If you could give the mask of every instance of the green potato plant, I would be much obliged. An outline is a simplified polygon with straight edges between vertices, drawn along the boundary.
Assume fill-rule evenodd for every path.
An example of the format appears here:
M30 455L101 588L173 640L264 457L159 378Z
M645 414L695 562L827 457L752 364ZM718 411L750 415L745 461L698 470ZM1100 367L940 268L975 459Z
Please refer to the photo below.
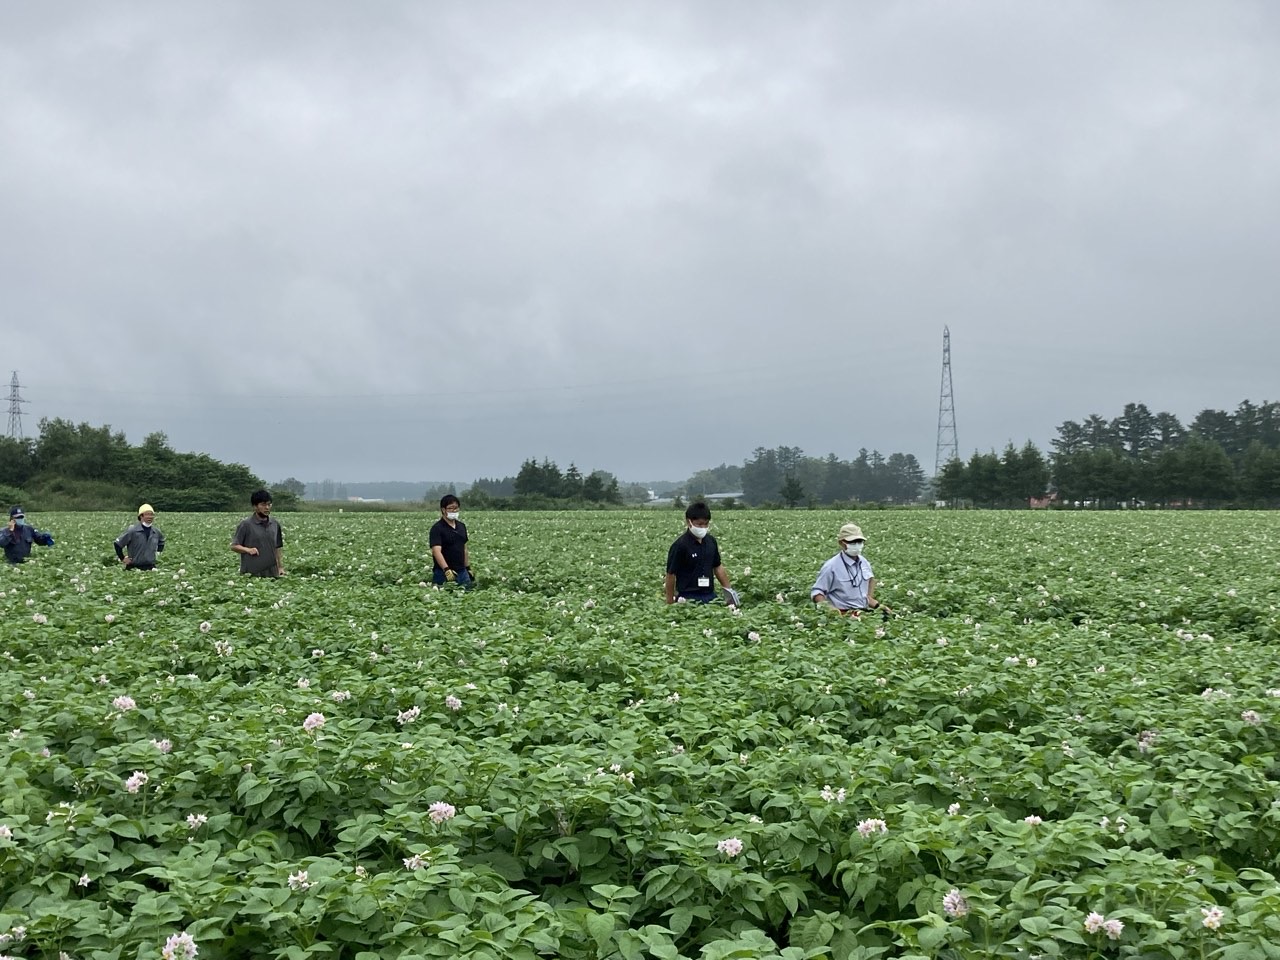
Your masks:
M168 515L162 567L148 573L103 563L119 518L90 514L48 516L58 545L0 579L0 701L6 718L0 768L0 955L21 957L382 958L781 958L1280 957L1280 774L1274 746L1279 699L1277 518L1268 514L1060 514L881 512L864 522L880 595L898 615L847 619L813 608L807 592L846 515L825 511L717 513L714 528L743 608L662 603L663 557L682 524L674 513L479 513L468 517L478 588L431 587L427 515L286 516L287 579L239 578L226 516Z

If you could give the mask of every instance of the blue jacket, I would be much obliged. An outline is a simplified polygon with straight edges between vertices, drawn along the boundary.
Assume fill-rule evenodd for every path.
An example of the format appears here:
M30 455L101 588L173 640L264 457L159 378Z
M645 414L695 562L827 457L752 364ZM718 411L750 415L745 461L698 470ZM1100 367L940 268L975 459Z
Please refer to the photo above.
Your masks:
M29 555L33 543L45 546L51 546L55 543L52 535L46 532L41 532L28 525L24 524L11 531L6 526L0 529L0 544L3 548L6 560L10 563L23 563Z

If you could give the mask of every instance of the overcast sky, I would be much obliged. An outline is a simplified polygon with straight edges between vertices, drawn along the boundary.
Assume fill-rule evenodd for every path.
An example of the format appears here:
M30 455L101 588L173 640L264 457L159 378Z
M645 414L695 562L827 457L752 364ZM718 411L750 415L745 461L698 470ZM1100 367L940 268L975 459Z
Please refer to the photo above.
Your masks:
M527 456L610 470L625 480L675 478L779 444L852 458L861 447L913 453L933 471L944 324L951 329L955 407L961 455L1031 440L1044 447L1064 419L1117 415L1129 400L1191 420L1200 409L1280 399L1280 4L1268 2L585 2L221 2L0 4L0 287L5 333L4 381L18 369L29 436L43 415L114 426L135 441L162 429L175 447L246 463L265 479L457 479L513 473Z

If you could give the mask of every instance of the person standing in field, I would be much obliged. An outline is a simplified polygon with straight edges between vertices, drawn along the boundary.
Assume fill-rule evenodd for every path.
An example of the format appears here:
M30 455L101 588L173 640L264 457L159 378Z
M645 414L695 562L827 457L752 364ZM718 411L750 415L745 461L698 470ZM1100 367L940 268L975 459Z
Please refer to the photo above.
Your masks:
M454 494L447 494L440 499L440 519L434 523L429 532L429 544L434 563L432 578L435 584L455 583L463 587L469 587L474 583L469 562L468 536L465 524L459 520L460 501Z
M722 562L717 542L709 532L711 511L704 502L694 502L685 510L686 530L669 548L664 588L666 604L673 604L680 600L707 604L715 599L714 579L724 588L731 603L737 599L731 588L728 573Z
M7 528L0 531L0 545L3 549L6 561L12 564L23 563L30 554L32 545L53 546L54 540L51 534L39 531L26 523L24 512L20 506L15 506L10 509Z
M271 516L272 502L270 492L259 489L250 496L254 513L240 522L235 531L230 549L240 555L240 573L260 577L278 577L286 575L283 565L283 538L281 525Z
M141 570L150 570L156 567L158 553L164 551L165 541L164 534L154 525L155 513L154 509L150 504L144 503L138 508L137 517L138 522L128 527L113 543L117 557L126 569Z
M818 607L825 606L842 614L857 616L868 610L882 610L886 613L892 612L874 597L876 583L871 565L863 554L866 540L859 526L848 522L839 528L838 539L840 552L824 563L811 590L811 598Z

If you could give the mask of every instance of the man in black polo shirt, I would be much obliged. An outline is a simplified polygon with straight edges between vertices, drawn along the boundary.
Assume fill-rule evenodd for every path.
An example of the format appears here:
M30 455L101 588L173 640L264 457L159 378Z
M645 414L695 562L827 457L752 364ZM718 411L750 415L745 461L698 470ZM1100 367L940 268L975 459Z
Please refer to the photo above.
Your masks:
M452 582L467 588L473 583L469 562L468 537L465 525L459 520L460 502L454 494L447 494L439 500L441 517L431 528L429 534L429 544L434 561L433 582L438 585Z
M715 538L708 531L711 513L706 503L694 502L685 510L686 530L669 548L665 581L665 598L668 605L681 600L706 603L715 599L714 577L727 592L731 590L728 573L723 565Z
M254 508L254 513L240 522L236 529L230 549L240 555L240 573L262 577L283 577L285 573L282 563L283 539L280 524L270 516L272 505L270 492L258 489L251 496L251 503Z

